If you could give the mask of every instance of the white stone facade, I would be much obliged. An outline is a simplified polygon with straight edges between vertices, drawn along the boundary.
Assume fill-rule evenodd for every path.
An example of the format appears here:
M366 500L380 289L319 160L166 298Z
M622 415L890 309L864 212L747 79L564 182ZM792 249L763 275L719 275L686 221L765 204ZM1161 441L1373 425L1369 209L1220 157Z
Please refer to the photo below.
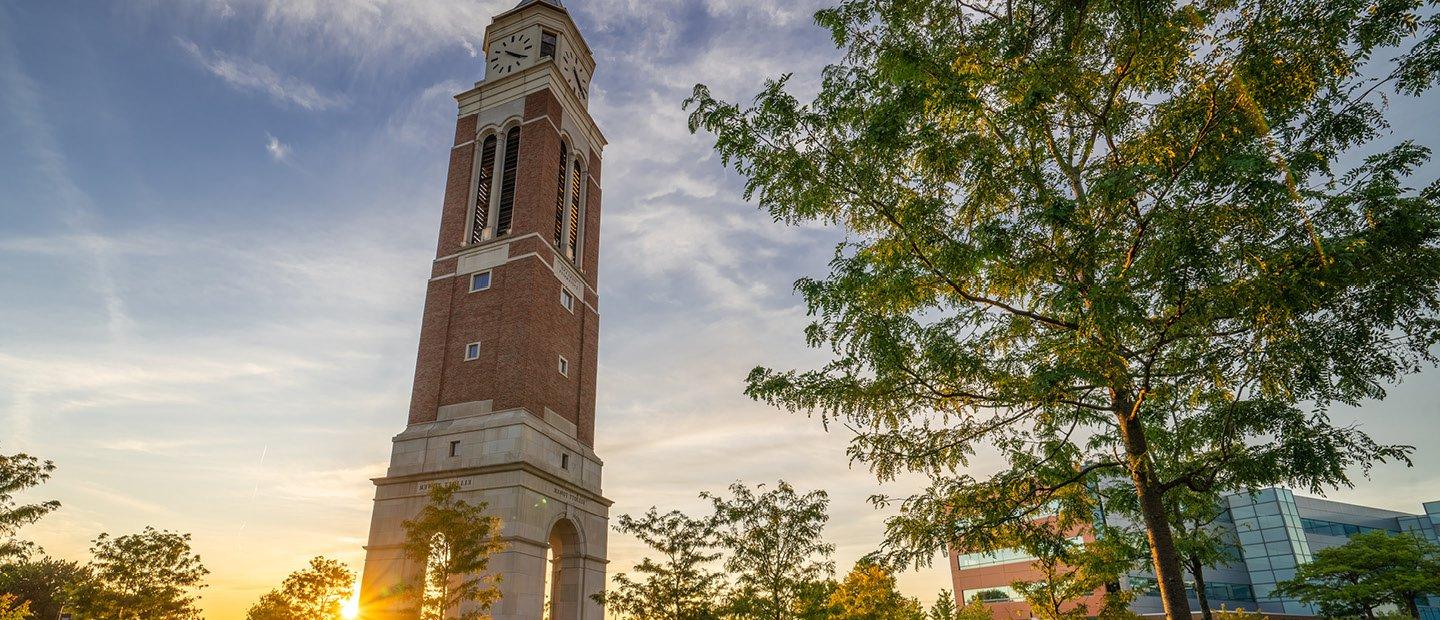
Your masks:
M362 606L365 620L415 619L414 600L398 593L398 587L421 579L421 564L403 557L404 521L414 516L425 503L428 485L453 482L461 486L461 498L470 503L485 502L489 513L500 518L507 549L491 559L490 569L501 576L502 600L490 610L496 620L541 620L547 571L554 570L551 617L555 620L600 620L604 609L590 598L604 589L609 500L600 495L601 462L590 449L579 443L557 415L551 424L523 410L491 412L486 401L450 410L439 421L413 425L394 438L391 465L385 477L374 479L377 488L362 585ZM556 566L546 567L550 544L557 546Z

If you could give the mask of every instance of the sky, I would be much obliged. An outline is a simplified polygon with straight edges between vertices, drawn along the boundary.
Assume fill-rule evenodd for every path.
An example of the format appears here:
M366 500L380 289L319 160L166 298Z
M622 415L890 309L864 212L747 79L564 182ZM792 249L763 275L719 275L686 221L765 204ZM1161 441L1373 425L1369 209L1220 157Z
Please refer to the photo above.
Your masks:
M29 498L59 498L65 507L23 532L53 555L82 560L94 535L132 533L150 526L189 533L211 573L202 603L208 619L229 620L315 554L334 557L360 569L375 478L385 471L391 437L403 429L455 112L452 96L480 78L483 28L515 0L0 0L0 453L29 452L57 462L54 479ZM905 483L880 487L864 469L847 466L844 434L826 432L816 420L769 409L742 396L742 380L752 366L811 367L826 358L804 346L805 309L790 287L796 277L822 274L841 231L777 225L741 198L742 181L718 162L707 136L688 133L681 103L698 80L729 100L746 100L770 77L793 71L798 92L813 91L820 69L839 55L810 16L825 0L571 0L566 4L598 57L590 110L606 134L597 446L613 516L658 507L701 511L700 491L786 479L801 489L827 489L832 499L827 535L841 571L880 542L885 513L869 506L867 495L909 491ZM1338 420L1360 422L1381 441L1420 444L1413 468L1391 465L1329 497L1412 512L1440 495L1440 371L1430 370L1392 390L1388 399L1334 412ZM1440 144L1422 101L1396 99L1395 125L1424 144ZM949 579L943 562L900 576L901 590L930 602ZM628 570L644 551L634 539L612 533L610 572Z

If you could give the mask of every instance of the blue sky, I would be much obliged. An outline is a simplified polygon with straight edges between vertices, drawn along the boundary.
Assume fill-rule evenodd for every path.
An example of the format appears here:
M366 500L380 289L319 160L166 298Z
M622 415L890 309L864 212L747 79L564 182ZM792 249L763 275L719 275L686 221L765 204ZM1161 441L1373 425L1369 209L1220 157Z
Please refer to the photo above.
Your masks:
M433 252L456 94L482 75L475 53L489 18L514 0L132 0L122 2L0 0L0 429L0 451L24 450L55 460L61 469L43 492L66 503L62 511L26 531L57 555L80 558L94 534L132 532L148 525L191 532L213 575L204 599L210 619L240 618L245 606L314 554L327 554L359 565L369 517L370 477L383 473L390 439L405 423L424 286ZM680 103L698 80L730 99L752 95L765 77L793 70L803 92L837 53L810 18L818 0L571 0L570 9L598 57L591 111L607 134L601 276L602 332L597 450L606 461L606 491L617 514L658 506L699 509L698 491L783 477L803 488L827 488L834 499L830 529L842 569L878 542L883 515L864 502L878 488L865 472L846 468L843 436L827 435L814 421L769 410L741 396L741 379L753 365L810 366L823 358L803 348L804 311L789 288L795 276L821 273L839 233L831 229L779 227L739 198L741 182L713 157L706 137L688 135ZM1382 467L1370 481L1331 497L1414 511L1420 500L1440 499L1440 372L1430 371L1393 391L1391 398L1336 417L1360 420L1383 441L1422 443L1415 468ZM1440 143L1423 101L1396 100L1396 125L1429 145ZM904 589L928 601L948 579L942 565L901 578ZM634 540L614 536L612 573L639 559Z

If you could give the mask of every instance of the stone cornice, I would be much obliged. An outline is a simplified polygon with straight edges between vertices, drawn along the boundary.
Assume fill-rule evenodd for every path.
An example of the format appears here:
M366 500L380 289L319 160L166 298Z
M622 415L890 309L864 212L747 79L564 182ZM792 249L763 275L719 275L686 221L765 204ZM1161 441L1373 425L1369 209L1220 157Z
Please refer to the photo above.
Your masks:
M607 508L613 505L613 501L597 493L587 490L526 461L441 470L396 476L385 476L370 479L376 487L390 485L415 483L461 477L519 471L533 475L555 485L584 499L601 505ZM543 490L535 490L545 495Z

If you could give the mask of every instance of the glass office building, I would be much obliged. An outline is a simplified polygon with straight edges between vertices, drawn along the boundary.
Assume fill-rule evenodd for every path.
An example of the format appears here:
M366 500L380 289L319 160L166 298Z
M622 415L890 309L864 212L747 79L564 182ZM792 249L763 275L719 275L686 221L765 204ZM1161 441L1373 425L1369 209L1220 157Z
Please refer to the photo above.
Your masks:
M1315 616L1319 613L1309 605L1277 596L1274 591L1277 583L1293 578L1297 567L1311 560L1315 551L1345 544L1349 537L1362 532L1382 530L1394 533L1408 532L1440 543L1440 501L1423 503L1424 514L1412 514L1322 499L1294 495L1288 488L1268 488L1251 493L1231 495L1225 498L1227 512L1218 526L1230 529L1238 543L1237 556L1230 565L1206 570L1207 594L1212 607L1217 609L1222 605L1291 616ZM1158 614L1162 609L1157 595L1148 592L1138 598L1132 609L1143 614ZM1424 602L1436 604L1422 608L1422 618L1440 620L1440 598ZM1223 584L1243 583L1250 587L1238 590L1208 587L1211 581Z
M1275 595L1276 584L1294 577L1297 567L1311 560L1315 551L1345 544L1352 535L1376 530L1417 535L1440 544L1440 501L1424 502L1421 515L1294 495L1289 489L1271 488L1225 497L1226 512L1214 526L1229 531L1236 543L1230 564L1205 570L1205 591L1212 610L1221 608L1254 610L1285 617L1317 617L1317 610L1300 602ZM983 554L952 552L951 570L957 593L968 599L977 594L991 606L997 617L1027 617L1028 610L1008 586L1010 582L1037 578L1027 569L1032 558L1024 554L1001 551ZM1148 616L1164 616L1152 573L1138 570L1122 581L1122 586L1137 592L1131 611ZM1440 596L1422 602L1421 615L1426 620L1440 620ZM1192 608L1198 605L1192 578L1190 590Z

